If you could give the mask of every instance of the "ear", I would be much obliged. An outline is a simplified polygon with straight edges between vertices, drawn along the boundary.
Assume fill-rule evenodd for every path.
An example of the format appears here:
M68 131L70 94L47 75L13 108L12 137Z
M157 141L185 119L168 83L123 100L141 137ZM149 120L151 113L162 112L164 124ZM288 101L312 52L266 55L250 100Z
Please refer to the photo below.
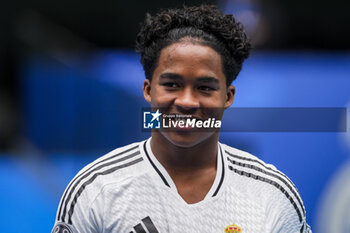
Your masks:
M145 79L143 85L143 94L146 101L151 104L151 83L149 79Z
M225 109L229 108L232 104L234 100L235 92L235 87L231 85L227 88L226 96L226 100L224 106Z

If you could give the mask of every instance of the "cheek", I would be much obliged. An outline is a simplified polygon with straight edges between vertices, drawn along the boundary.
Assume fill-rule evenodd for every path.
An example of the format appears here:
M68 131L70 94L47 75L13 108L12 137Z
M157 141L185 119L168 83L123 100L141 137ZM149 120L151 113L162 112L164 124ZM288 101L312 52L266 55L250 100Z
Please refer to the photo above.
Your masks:
M175 93L170 93L166 91L160 86L156 86L151 89L151 101L153 105L164 105L170 102L176 98L176 97Z
M209 97L204 96L201 98L201 102L203 106L211 108L222 108L224 105L226 101L226 96L220 93L216 93Z

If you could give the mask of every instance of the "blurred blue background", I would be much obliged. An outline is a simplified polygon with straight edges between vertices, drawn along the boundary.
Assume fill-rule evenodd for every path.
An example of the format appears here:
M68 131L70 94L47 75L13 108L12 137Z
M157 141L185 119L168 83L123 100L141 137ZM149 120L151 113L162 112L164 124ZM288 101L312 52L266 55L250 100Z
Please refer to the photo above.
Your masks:
M121 12L124 8L119 5L108 11L108 4L93 11L95 5L85 4L82 13L83 19L90 19L86 22L73 20L78 5L65 8L65 2L58 9L67 9L65 17L53 10L42 1L37 6L18 9L10 4L11 25L13 38L0 44L0 50L6 52L0 58L1 71L0 104L0 188L0 216L1 232L13 233L30 232L50 232L53 226L59 200L67 184L82 167L104 154L117 147L148 138L150 134L141 131L141 107L149 107L142 95L143 72L138 55L132 49L134 33L127 34L120 18L113 19L115 12ZM314 13L313 21L294 8L294 12L300 13L297 22L304 21L304 26L295 26L283 12L288 7L294 6L289 0L283 5L273 1L266 5L259 1L217 1L218 6L227 13L233 13L242 21L256 48L244 65L241 73L233 84L237 87L233 107L350 107L350 49L344 42L349 34L347 29L324 34L320 42L318 35L323 35L316 25L321 24L322 1ZM272 164L289 176L298 188L307 211L307 220L314 232L350 233L350 225L344 222L350 222L350 139L349 126L347 132L278 132L222 133L220 141L251 153ZM153 12L160 7L176 6L180 3L162 4L156 1L145 10ZM127 14L131 22L140 22L144 14L134 12L136 19ZM107 22L93 23L93 19L105 14ZM334 15L332 20L338 20L340 16ZM137 25L129 26L137 31ZM118 30L109 28L114 24ZM337 21L328 20L329 25ZM78 27L78 22L86 27ZM202 1L191 1L195 4ZM345 17L342 22L348 22Z
M23 102L23 113L21 117L26 139L30 140L30 150L15 156L2 155L0 165L1 181L3 190L0 195L2 210L1 219L11 226L8 232L27 232L27 229L33 229L37 232L47 232L53 226L57 205L66 185L83 166L116 147L146 139L150 135L141 131L141 108L149 106L143 98L141 89L144 78L138 55L131 51L102 51L83 58L71 58L64 63L42 56L29 56L21 69L21 98ZM345 53L275 52L256 52L247 60L240 75L234 83L237 91L234 106L239 107L346 107L350 100L350 55ZM287 133L230 133L226 132L221 134L221 141L252 153L266 161L274 164L291 178L299 190L307 210L307 219L312 226L316 221L317 207L329 181L350 157L350 153L346 137L347 133ZM21 224L16 223L21 219Z

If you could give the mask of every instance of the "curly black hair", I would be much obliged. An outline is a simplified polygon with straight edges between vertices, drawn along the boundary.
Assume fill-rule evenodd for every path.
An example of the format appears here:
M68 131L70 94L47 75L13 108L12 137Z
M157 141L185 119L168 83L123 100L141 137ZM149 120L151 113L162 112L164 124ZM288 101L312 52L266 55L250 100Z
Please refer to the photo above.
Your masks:
M249 56L251 45L244 32L243 27L240 23L236 21L233 15L224 15L215 5L200 5L202 6L184 7L177 9L168 9L160 11L157 15L153 16L147 14L136 39L136 51L141 54L141 60L145 73L146 79L152 80L153 73L158 63L159 57L162 49L174 43L184 40L190 40L191 42L206 45L212 48L221 55L223 66L223 72L226 77L226 83L228 87L235 78L236 78L242 67L243 61Z

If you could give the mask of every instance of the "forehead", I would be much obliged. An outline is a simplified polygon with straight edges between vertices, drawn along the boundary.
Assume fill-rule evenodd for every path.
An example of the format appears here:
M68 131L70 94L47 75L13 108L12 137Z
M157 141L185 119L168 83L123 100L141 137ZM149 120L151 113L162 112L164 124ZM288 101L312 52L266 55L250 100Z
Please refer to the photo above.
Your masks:
M215 50L208 46L196 43L186 42L179 42L162 49L156 70L164 72L177 72L183 73L183 75L195 76L200 75L210 75L218 77L216 78L224 77L222 66L221 57Z

